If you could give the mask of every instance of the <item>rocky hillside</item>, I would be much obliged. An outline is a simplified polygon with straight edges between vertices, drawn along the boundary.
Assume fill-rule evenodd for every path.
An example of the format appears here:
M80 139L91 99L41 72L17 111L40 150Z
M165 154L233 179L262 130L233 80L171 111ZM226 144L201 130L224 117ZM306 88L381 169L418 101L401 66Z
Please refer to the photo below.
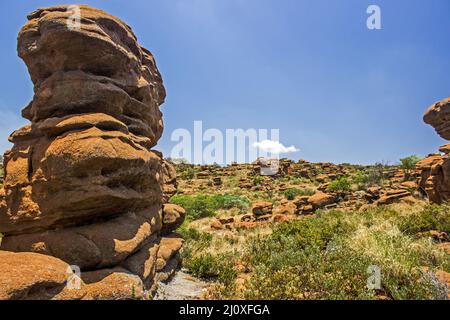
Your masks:
M450 264L450 208L446 206L434 206L427 203L425 191L417 185L422 173L413 166L419 159L415 157L403 158L399 166L376 165L366 166L282 160L277 175L263 177L261 169L268 164L261 160L253 164L231 165L226 167L177 164L179 191L170 201L186 208L187 218L180 230L187 242L182 250L183 267L193 275L210 282L210 288L199 298L266 299L447 299ZM371 290L367 288L368 270L381 268L381 286Z

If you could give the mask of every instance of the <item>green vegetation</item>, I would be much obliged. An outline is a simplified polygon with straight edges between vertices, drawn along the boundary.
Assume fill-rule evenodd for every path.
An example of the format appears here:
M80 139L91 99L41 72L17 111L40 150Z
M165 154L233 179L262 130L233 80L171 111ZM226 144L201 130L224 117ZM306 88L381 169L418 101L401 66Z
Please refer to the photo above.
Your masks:
M211 243L212 239L212 235L204 232L201 232L193 228L188 227L188 223L184 223L176 232L180 233L187 242L194 242L201 246L207 246Z
M401 168L403 169L405 176L405 180L409 180L411 178L411 174L414 169L415 169L416 165L422 158L418 156L414 155L408 157L400 159L401 164Z
M235 261L233 255L229 254L212 254L208 252L196 255L192 255L192 251L184 250L182 256L184 260L183 266L189 270L192 275L207 280L213 280L219 282L219 283L228 287L233 287L237 272L235 268Z
M341 177L341 178L334 180L331 182L327 189L328 192L344 193L350 191L352 186L350 181L345 177Z
M353 184L354 182L357 186L358 190L362 190L367 188L370 184L369 178L370 179L368 172L362 170L358 170L352 178Z
M450 234L450 204L439 205L433 204L427 206L422 210L420 214L405 216L401 216L397 218L398 222L399 229L403 232L409 235L413 235L433 230L437 230L441 232L445 232L446 234Z
M222 209L227 209L238 208L241 212L245 212L250 205L250 201L245 198L235 195L229 194L205 195L207 194L193 195L178 194L171 198L170 202L181 206L186 209L188 219L193 220L215 216L217 210Z
M293 188L289 188L285 190L281 193L286 197L287 200L293 200L298 196L309 196L314 194L315 193L314 190L310 189L303 189Z
M421 211L414 213L401 213L383 209L376 209L363 213L359 212L347 213L336 211L321 214L317 219L304 219L288 224L278 225L270 237L257 237L250 242L246 255L247 262L255 269L243 295L247 299L373 299L383 296L393 299L446 299L448 287L437 281L434 273L422 271L425 266L433 270L439 269L448 271L450 267L449 255L442 251L435 249L431 240L427 238L416 238L411 236L413 228L404 224L408 221L415 221L412 225L421 227L414 229L421 231L448 227L449 222L448 207L427 207ZM367 288L368 271L370 266L378 266L381 271L381 287L376 290ZM408 228L408 233L402 233L401 228Z
M389 167L387 164L381 163L376 163L376 164L367 168L359 168L359 169L352 178L352 182L356 184L358 188L358 190L362 190L367 188L371 186L382 186L385 178L385 173Z
M264 177L259 175L258 175L254 177L253 180L253 185L256 186L262 185L263 181L264 181Z
M213 280L226 286L227 287L232 287L237 274L235 267L235 258L232 253L227 252L225 253L210 254L207 250L211 245L213 238L212 234L198 231L196 229L188 227L186 223L178 230L186 241L181 252L183 267L187 268L192 275L207 280Z
M303 217L284 223L242 225L238 222L216 230L211 219L198 220L204 217L227 217L248 211L251 202L266 201L279 205L283 197L291 201L299 196L312 194L317 181L290 175L279 177L264 177L252 174L252 169L237 169L233 175L222 174L223 184L219 187L208 188L206 179L180 180L183 192L173 197L171 201L186 208L188 218L179 231L186 240L181 252L183 267L194 276L210 281L212 285L207 294L210 299L446 299L450 288L438 280L437 271L450 272L450 257L442 247L437 245L437 238L444 239L446 234L450 234L450 205L427 205L418 199L416 204L399 203L383 207L371 207L365 210L357 210L359 205L344 206L342 210L315 210L315 216ZM344 194L352 190L365 190L370 187L392 184L392 177L400 167L380 163L370 166L351 166L332 172L337 176L347 174L331 182L327 191ZM375 288L367 287L375 269L380 270L380 286ZM262 188L239 188L242 182L262 186ZM412 168L417 159L409 159L402 168ZM201 168L189 166L195 171ZM313 166L308 172L315 172ZM330 176L328 168L325 173Z
M187 240L183 250L184 265L192 274L205 279L217 281L211 297L223 299L378 299L382 298L395 299L446 299L449 288L437 279L435 272L439 270L450 272L450 256L443 250L436 247L431 238L423 236L423 232L434 230L442 232L450 232L450 205L426 205L428 206L376 208L365 211L342 212L338 211L319 212L317 218L302 219L274 226L271 233L247 237L247 241L237 250L231 251L227 242L221 240L224 248L211 247L212 243L220 242L219 236L213 236L191 231L187 232ZM373 268L379 268L381 286L373 289L367 286ZM250 272L241 288L237 288L236 281L240 269L236 265L242 265Z

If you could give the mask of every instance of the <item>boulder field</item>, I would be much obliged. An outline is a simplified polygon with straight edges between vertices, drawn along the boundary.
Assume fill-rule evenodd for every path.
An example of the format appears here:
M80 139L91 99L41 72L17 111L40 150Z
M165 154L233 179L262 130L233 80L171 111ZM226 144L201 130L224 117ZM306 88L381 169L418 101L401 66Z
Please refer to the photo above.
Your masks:
M73 14L68 6L57 6L39 9L31 13L18 35L18 53L28 68L34 87L34 99L23 109L22 114L31 123L11 134L9 139L14 145L4 156L4 188L0 192L0 232L3 236L0 247L0 299L127 299L143 297L154 292L158 282L167 279L178 266L178 252L184 241L173 231L184 221L184 209L165 204L176 191L176 171L158 152L153 150L163 132L162 114L160 110L166 95L162 79L151 53L139 45L131 28L121 20L106 13L88 6L80 5L80 24L75 29L68 24ZM73 267L81 269L80 289L67 289L66 283Z

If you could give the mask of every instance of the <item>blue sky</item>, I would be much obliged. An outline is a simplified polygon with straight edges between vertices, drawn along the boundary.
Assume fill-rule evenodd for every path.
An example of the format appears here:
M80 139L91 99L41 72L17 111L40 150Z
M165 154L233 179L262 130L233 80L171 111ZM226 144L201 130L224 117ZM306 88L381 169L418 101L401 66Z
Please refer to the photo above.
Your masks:
M170 133L177 128L193 129L193 120L202 120L204 127L224 130L228 128L280 128L280 141L286 146L294 145L301 150L288 156L315 161L373 163L381 160L395 162L401 157L416 154L424 156L435 151L445 142L435 134L433 129L422 122L422 115L428 106L450 95L450 38L450 2L446 0L370 0L121 0L93 1L82 2L103 9L125 20L133 29L142 45L154 53L169 95L162 108L165 122L165 134L157 147L167 154L174 144L170 139ZM27 122L20 117L20 110L32 99L32 85L24 64L16 55L16 39L18 30L25 23L27 14L36 8L62 3L58 1L31 1L1 0L0 9L7 14L0 21L0 62L3 73L0 79L0 152L10 147L7 138L11 132ZM371 4L380 5L382 12L382 30L368 30L366 26L366 9Z

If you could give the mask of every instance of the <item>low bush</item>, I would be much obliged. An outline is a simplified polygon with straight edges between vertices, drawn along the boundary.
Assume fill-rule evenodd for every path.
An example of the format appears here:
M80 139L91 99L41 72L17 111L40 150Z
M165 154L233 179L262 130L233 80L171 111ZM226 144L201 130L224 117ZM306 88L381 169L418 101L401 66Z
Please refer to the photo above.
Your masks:
M415 155L400 159L401 167L403 169L405 176L405 180L407 180L411 178L412 173L416 166L416 165L422 158L418 156Z
M253 185L256 186L262 185L263 181L264 181L264 177L259 175L258 175L254 177L253 180Z
M237 195L227 194L223 194L225 195L215 195L214 197L216 204L216 208L219 209L227 209L238 208L241 212L242 213L246 211L250 206L250 201L247 199Z
M347 177L343 177L332 181L328 187L327 190L329 192L333 192L340 193L350 191L352 186L350 182Z
M237 272L235 268L235 260L232 254L219 254L215 255L207 252L199 254L187 256L185 253L183 259L183 267L187 268L192 275L205 280L214 280L224 285L228 286L232 285L234 280L237 276Z
M248 244L244 257L245 262L252 266L254 271L243 292L241 298L250 299L377 299L382 296L391 299L446 299L448 292L446 285L438 281L434 271L439 270L449 271L450 265L449 255L435 247L431 239L414 237L409 233L432 229L447 230L450 218L447 206L427 206L422 210L399 212L393 209L377 208L363 212L344 212L336 211L320 212L317 218L300 220L275 227L271 235L254 237ZM373 269L380 270L380 288L368 287L368 281L374 276ZM429 272L425 271L424 267L429 268ZM405 221L412 221L409 225Z
M413 235L422 232L430 231L434 230L450 234L450 204L439 205L433 204L434 205L429 205L422 209L422 211L418 214L414 214L403 217L398 218L399 222L398 222L400 230L408 234Z
M358 171L354 177L353 182L357 184L359 189L363 189L372 186L379 186L383 185L383 182L385 178L385 172L388 168L387 164L380 163L376 163L376 164L366 169L362 169Z
M186 242L187 243L191 242L195 242L197 246L204 247L208 247L212 240L212 235L208 233L204 232L201 232L195 229L188 226L188 223L184 223L177 231L183 238Z
M213 217L218 209L227 209L238 208L242 212L246 211L250 204L248 199L235 195L228 194L220 195L207 195L203 194L199 195L190 195L178 194L171 198L170 202L181 206L185 208L188 220L195 220L207 217Z
M182 180L192 180L195 176L196 170L193 168L189 166L187 166L182 169L179 169L179 178Z
M285 190L284 189L283 194L287 200L293 200L298 196L309 196L314 194L315 193L314 190L310 189L301 189L293 188L289 188Z

